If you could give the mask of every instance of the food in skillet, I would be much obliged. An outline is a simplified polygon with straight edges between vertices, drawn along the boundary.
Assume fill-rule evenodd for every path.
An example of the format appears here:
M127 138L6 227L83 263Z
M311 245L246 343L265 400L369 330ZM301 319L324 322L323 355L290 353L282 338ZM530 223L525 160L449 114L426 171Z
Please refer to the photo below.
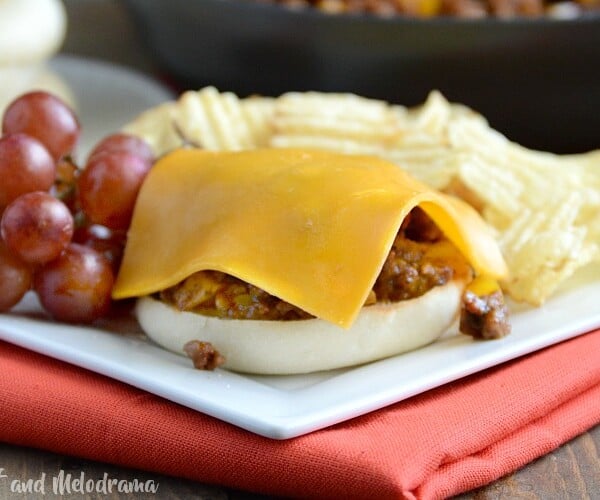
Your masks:
M396 16L406 16L422 18L428 18L434 16L448 16L466 18L496 17L507 18L519 16L526 16L575 17L586 12L600 9L600 3L596 0L558 1L546 0L253 0L263 3L275 3L291 9L300 9L311 8L329 14L371 14L385 17Z

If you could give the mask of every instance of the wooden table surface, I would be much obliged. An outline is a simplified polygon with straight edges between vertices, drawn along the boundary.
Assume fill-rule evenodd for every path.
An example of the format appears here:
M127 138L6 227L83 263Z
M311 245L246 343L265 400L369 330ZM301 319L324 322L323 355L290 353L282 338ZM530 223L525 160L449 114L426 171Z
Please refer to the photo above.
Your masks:
M52 498L52 492L46 490L46 495L11 493L10 486L13 479L23 480L39 478L44 473L50 478L62 469L75 475L84 473L87 478L102 478L105 472L112 478L128 480L152 480L160 485L157 494L139 495L99 495L95 493L87 496L77 493L60 497L68 499L160 498L165 499L259 499L263 496L130 469L126 469L92 461L0 443L0 498ZM520 470L485 487L459 496L459 500L526 499L600 499L600 425L583 434L551 453L529 464ZM152 72L155 68L154 63L140 42L121 4L113 0L64 0L69 16L70 26L63 52L99 58L131 66L141 71Z

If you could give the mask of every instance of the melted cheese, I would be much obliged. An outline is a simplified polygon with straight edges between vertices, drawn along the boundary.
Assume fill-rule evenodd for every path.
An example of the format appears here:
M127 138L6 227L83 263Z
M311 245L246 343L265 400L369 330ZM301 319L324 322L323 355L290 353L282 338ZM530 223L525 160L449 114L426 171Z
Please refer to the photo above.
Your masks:
M393 164L373 157L340 155L318 151L272 149L222 153L182 148L162 158L153 168L140 191L128 237L124 258L113 292L114 299L147 295L174 285L193 273L202 270L218 270L240 278L316 316L347 328L356 317L379 273L404 218L412 208L419 204L470 262L476 272L498 278L505 277L506 267L500 252L485 223L472 208L459 200L434 191L410 177Z

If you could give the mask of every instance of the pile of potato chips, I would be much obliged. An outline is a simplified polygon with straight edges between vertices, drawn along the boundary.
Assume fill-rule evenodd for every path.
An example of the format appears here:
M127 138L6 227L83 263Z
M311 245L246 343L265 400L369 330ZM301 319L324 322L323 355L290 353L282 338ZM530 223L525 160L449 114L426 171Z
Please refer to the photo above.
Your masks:
M564 281L578 269L600 258L600 150L578 155L561 156L526 149L512 142L489 126L485 118L464 106L450 103L438 92L432 92L424 104L412 109L350 94L288 93L276 98L254 96L242 99L231 93L221 93L212 86L196 92L186 92L176 101L149 110L128 126L126 130L144 137L159 155L182 144L191 144L211 150L237 150L261 147L320 148L343 153L376 155L386 159L433 187L459 196L476 207L494 230L512 275L502 286L514 299L539 305Z

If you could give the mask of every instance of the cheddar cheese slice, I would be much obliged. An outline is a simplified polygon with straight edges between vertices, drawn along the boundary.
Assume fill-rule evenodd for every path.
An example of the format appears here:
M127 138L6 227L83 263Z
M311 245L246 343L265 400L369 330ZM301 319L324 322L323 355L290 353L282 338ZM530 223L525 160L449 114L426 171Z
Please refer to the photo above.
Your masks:
M476 272L496 278L505 277L507 270L500 251L486 225L474 209L459 200L432 190L387 161L365 156L349 156L313 150L270 149L235 152L211 152L194 149L179 149L164 157L155 165L142 186L135 209L122 264L113 292L114 299L147 295L172 286L199 270L217 270L236 276L318 317L348 328L359 312L381 269L403 220L413 207L419 204L470 262Z

